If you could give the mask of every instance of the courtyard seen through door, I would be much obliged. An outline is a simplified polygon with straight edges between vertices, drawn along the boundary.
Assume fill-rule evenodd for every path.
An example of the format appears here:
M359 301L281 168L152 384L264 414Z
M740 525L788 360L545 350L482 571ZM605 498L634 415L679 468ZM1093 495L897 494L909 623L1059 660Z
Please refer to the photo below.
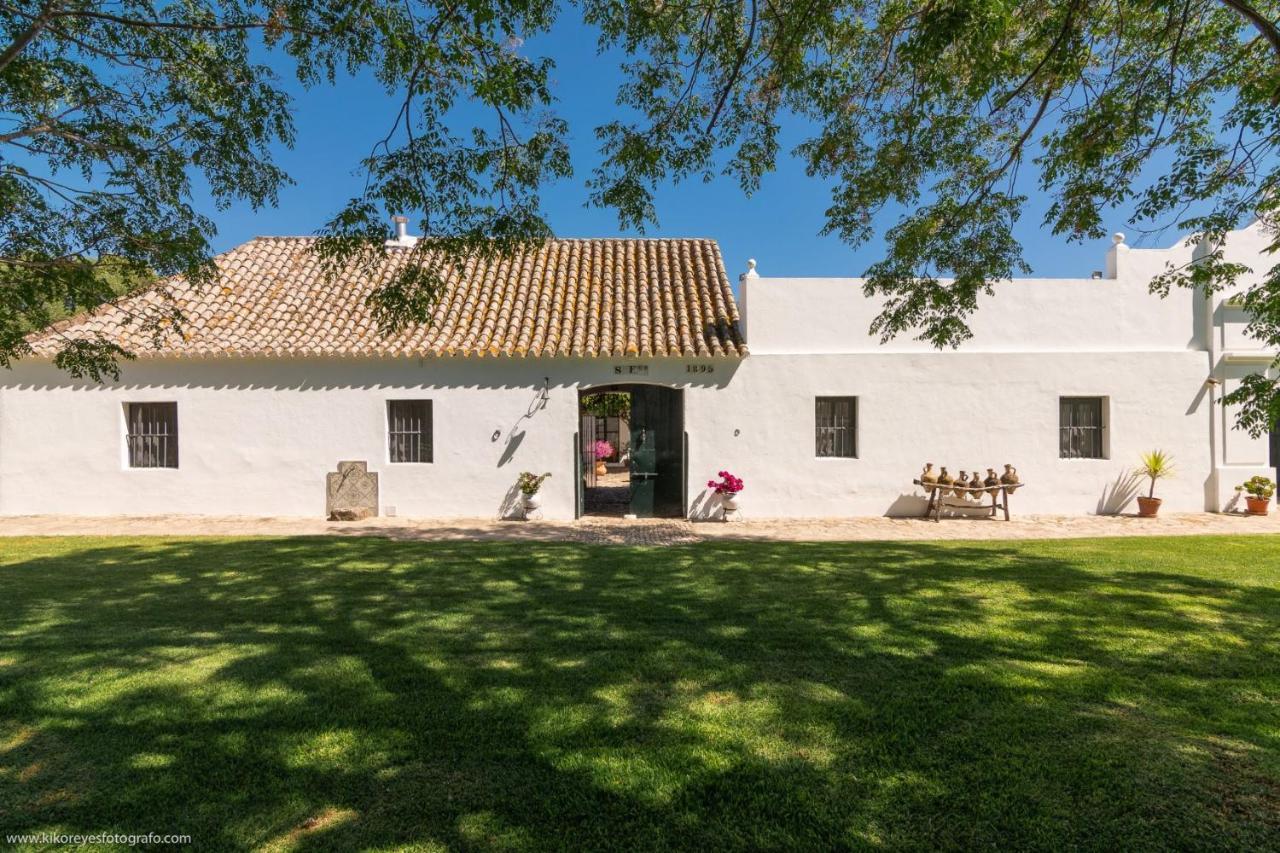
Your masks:
M623 384L587 389L580 392L578 450L580 475L578 485L578 515L626 517L682 517L685 511L684 472L683 392L679 390L643 384Z

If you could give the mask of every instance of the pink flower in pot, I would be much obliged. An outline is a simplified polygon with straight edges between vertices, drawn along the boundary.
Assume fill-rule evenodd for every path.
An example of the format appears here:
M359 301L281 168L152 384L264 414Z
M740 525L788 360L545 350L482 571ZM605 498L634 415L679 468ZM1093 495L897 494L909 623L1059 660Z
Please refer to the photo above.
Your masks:
M727 471L720 471L717 476L721 477L719 481L709 480L706 486L720 496L732 498L742 491L743 491L744 485L742 480Z
M720 497L722 505L727 512L732 512L738 510L738 495L744 490L744 484L742 479L727 471L721 471L716 475L721 479L708 481L707 487Z

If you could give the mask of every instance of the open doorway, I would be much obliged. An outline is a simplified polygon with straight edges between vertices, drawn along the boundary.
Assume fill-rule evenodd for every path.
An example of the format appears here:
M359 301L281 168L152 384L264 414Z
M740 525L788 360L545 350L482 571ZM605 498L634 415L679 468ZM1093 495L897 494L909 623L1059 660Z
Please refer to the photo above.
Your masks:
M625 389L601 389L580 394L581 435L583 439L583 514L621 517L630 513L630 439L631 393Z
M684 476L683 393L679 390L647 385L626 384L600 387L581 391L579 398L579 449L581 476L579 487L579 514L624 517L682 517L685 511Z

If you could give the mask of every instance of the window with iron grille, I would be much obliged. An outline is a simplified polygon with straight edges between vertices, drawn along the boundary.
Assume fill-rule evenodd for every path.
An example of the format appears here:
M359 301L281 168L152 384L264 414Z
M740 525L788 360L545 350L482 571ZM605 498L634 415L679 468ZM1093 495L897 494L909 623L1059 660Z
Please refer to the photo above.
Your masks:
M390 400L388 404L388 436L389 458L391 463L431 463L433 459L432 400Z
M147 403L126 403L126 412L128 464L132 468L178 468L178 427L176 402L151 402Z
M1104 397L1061 397L1060 402L1060 457L1070 459L1105 459L1104 425Z
M816 427L815 431L816 453L817 457L838 457L853 458L857 457L856 434L857 397L816 397Z

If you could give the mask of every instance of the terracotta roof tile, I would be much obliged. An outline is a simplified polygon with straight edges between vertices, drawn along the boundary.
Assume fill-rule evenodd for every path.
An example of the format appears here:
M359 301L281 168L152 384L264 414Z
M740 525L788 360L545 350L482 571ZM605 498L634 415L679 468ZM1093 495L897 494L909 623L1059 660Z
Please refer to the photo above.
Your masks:
M350 275L327 279L312 248L315 238L258 237L216 258L218 282L199 289L180 279L164 281L186 319L183 336L172 332L157 345L133 317L163 309L164 303L153 290L56 325L28 338L37 355L53 355L67 339L106 338L141 356L283 355L474 356L674 356L697 357L746 355L738 312L716 242L704 239L615 239L553 240L524 253L489 261L475 258L446 276L447 286L428 324L419 324L390 335L380 335L366 301L371 292L402 267L411 253L401 248L389 248L383 268L373 277Z

